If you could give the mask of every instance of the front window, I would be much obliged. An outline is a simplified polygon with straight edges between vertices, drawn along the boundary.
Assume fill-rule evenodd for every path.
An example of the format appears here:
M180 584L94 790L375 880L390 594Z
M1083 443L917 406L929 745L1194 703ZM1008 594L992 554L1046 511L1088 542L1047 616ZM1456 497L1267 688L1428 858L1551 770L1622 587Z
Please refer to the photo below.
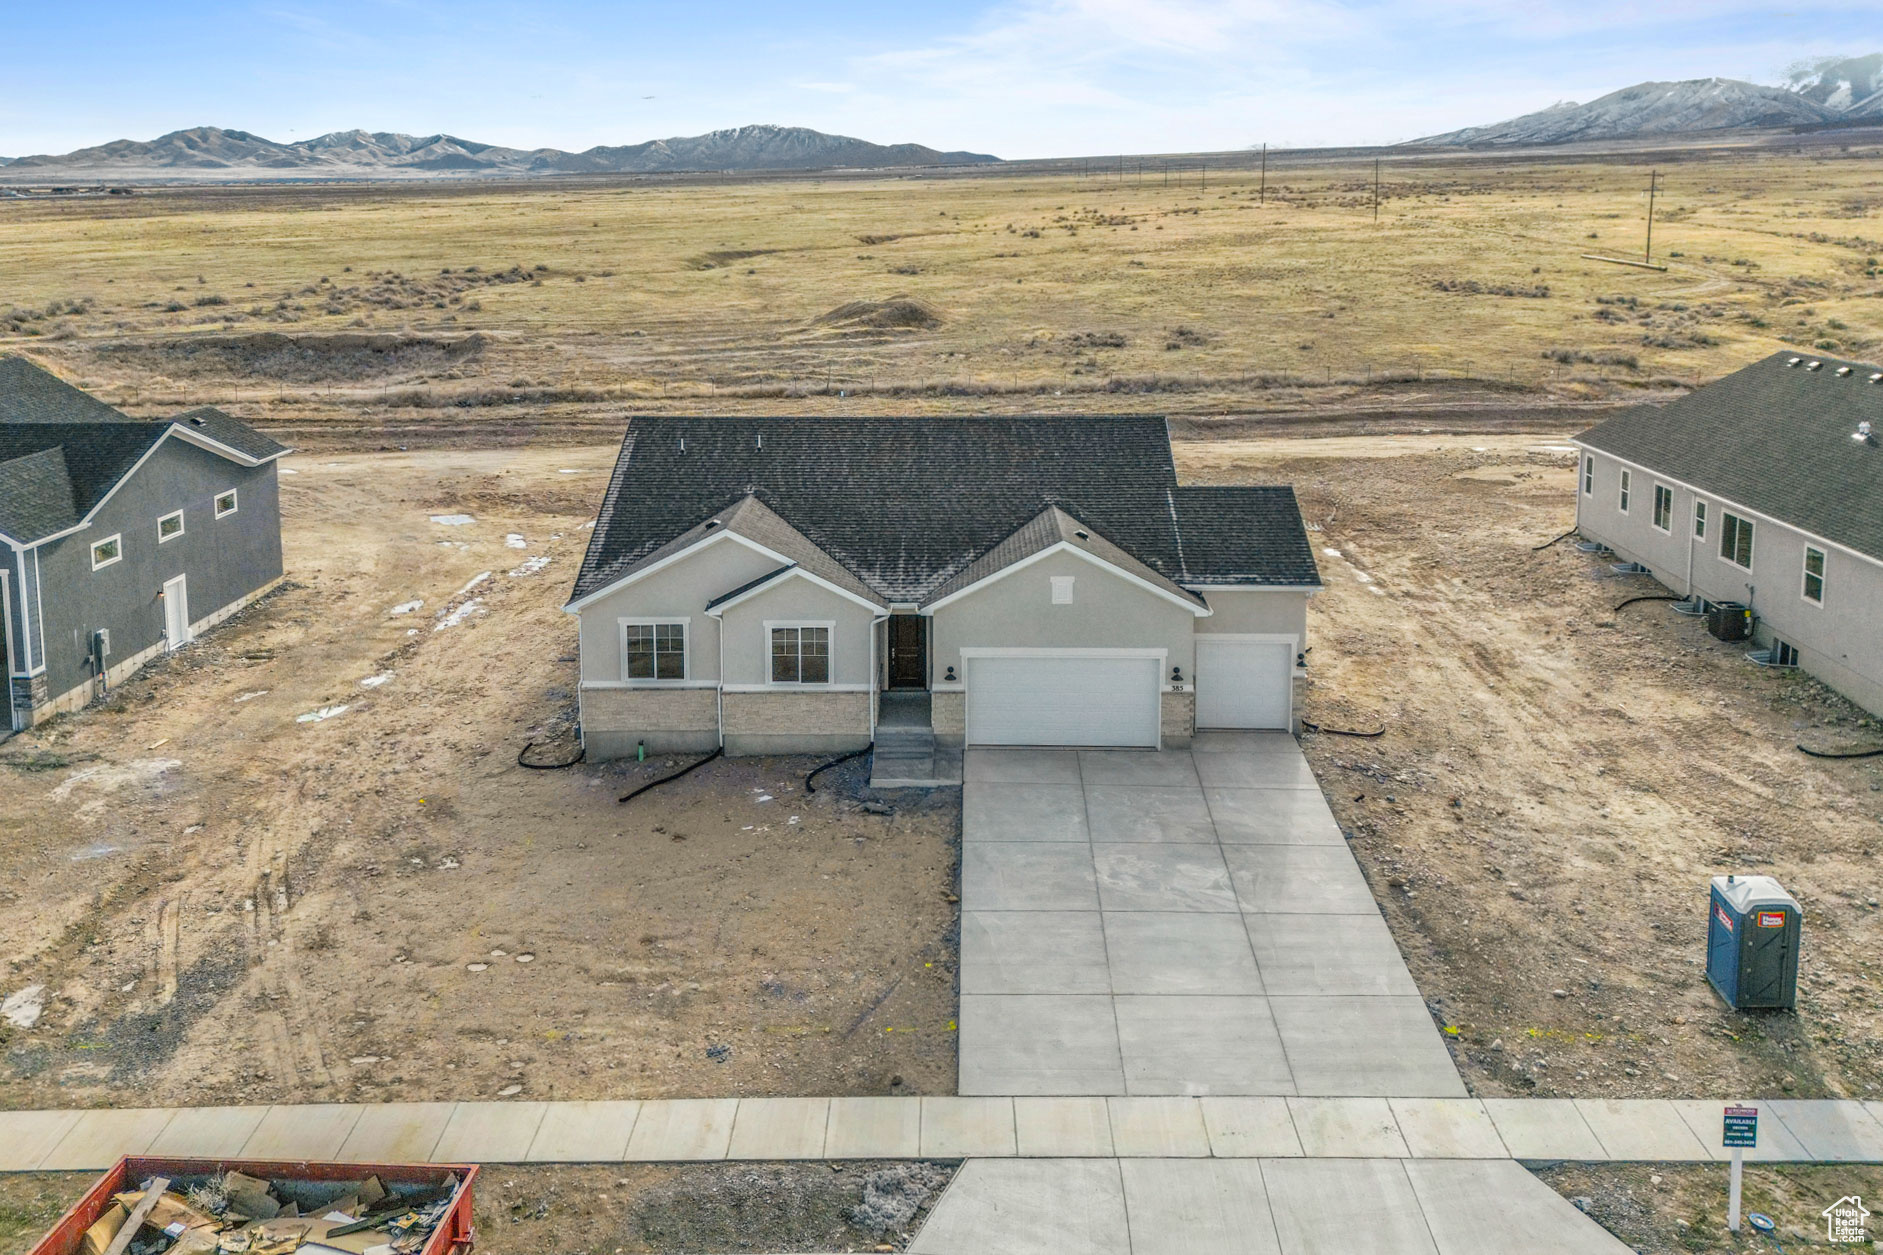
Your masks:
M94 543L91 548L92 569L97 570L116 563L122 559L121 536L115 535L104 540Z
M238 507L238 494L234 489L218 495L215 499L214 512L216 519L235 513Z
M184 534L184 514L180 511L161 517L158 523L158 537L160 543Z
M1694 508L1693 535L1697 539L1705 539L1707 532L1707 503L1703 501L1696 501Z
M1583 493L1590 496L1593 492L1594 484L1595 464L1592 456L1587 456L1584 461L1583 474Z
M1620 511L1625 513L1629 511L1631 492L1631 472L1623 469L1620 473L1619 507Z
M1656 484L1654 490L1654 502L1653 523L1656 528L1663 531L1671 531L1673 496L1671 489L1664 485Z
M771 628L771 679L773 683L825 684L829 682L829 655L830 629L826 627L795 626Z
M686 628L682 622L623 624L624 677L631 680L682 680L686 678L685 649Z
M1722 519L1720 554L1722 558L1747 569L1752 568L1754 527L1753 522L1739 517L1729 512L1724 512Z
M1824 598L1825 553L1815 548L1807 547L1804 552L1804 569L1803 596L1808 601L1822 605Z

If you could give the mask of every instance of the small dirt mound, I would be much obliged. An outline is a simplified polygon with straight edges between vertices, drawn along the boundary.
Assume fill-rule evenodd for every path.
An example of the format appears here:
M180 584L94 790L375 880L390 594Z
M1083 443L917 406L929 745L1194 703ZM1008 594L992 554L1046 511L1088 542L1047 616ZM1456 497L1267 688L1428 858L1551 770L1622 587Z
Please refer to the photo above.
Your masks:
M345 333L295 336L266 332L241 335L194 336L149 342L127 342L103 345L96 353L116 365L129 366L177 377L265 378L287 382L336 382L385 377L415 377L458 368L481 355L491 340L480 333L457 337L433 337L380 333Z
M854 301L839 306L818 317L815 322L820 325L857 329L884 330L923 330L935 328L943 322L940 311L926 302L904 295L896 295L880 301Z

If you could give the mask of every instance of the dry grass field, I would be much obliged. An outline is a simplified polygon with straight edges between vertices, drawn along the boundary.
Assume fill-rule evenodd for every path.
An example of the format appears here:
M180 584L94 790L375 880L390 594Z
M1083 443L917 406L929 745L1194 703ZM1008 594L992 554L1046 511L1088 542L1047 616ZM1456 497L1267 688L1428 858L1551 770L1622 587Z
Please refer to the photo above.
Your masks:
M499 441L614 426L626 410L1145 410L1204 416L1328 405L1487 406L1650 394L1718 375L1787 342L1862 356L1883 339L1879 149L1821 143L1797 149L1662 154L1655 247L1665 273L1584 260L1581 253L1640 254L1650 159L1399 159L1385 164L1376 225L1369 166L1276 158L1263 193L1254 170L1101 179L1036 173L947 178L147 190L128 198L0 200L0 350L29 351L112 400L146 412L212 402L290 429L302 443L330 427L404 444L436 439Z

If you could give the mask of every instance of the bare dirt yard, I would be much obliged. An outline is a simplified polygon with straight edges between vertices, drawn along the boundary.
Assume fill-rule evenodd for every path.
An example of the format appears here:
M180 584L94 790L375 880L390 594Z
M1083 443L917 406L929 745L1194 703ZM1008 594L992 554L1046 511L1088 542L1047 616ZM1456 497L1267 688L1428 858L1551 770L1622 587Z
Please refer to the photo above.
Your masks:
M1883 1198L1883 1170L1875 1166L1747 1164L1744 1171L1741 1230L1736 1236L1727 1230L1728 1172L1726 1165L1644 1164L1614 1165L1555 1164L1533 1168L1537 1175L1631 1247L1648 1255L1708 1255L1751 1251L1862 1250L1864 1245L1830 1241L1822 1211L1847 1196ZM1757 1233L1742 1217L1756 1211L1774 1221L1773 1242ZM1869 1231L1874 1239L1878 1229L1873 1219Z
M106 702L0 745L0 992L43 984L46 1010L31 1030L0 1024L0 1104L10 1108L330 1099L944 1093L953 1088L958 791L898 799L893 815L864 812L860 763L827 773L807 797L808 759L722 760L622 806L616 797L683 760L538 771L517 766L519 749L542 736L548 758L566 748L575 688L573 621L561 612L613 451L295 456L282 482L289 584L262 604L117 689Z
M1386 733L1376 740L1310 734L1305 747L1471 1090L1478 1095L1872 1097L1883 1092L1883 920L1876 859L1883 846L1883 759L1825 762L1795 749L1883 746L1879 724L1802 674L1763 670L1660 602L1614 608L1627 597L1664 591L1643 577L1620 577L1567 542L1535 549L1573 524L1573 452L1549 434L1225 441L1179 447L1179 464L1194 481L1271 480L1297 484L1327 587L1311 604L1308 717L1329 727ZM1727 872L1774 874L1805 906L1798 1014L1728 1013L1703 980L1708 878Z

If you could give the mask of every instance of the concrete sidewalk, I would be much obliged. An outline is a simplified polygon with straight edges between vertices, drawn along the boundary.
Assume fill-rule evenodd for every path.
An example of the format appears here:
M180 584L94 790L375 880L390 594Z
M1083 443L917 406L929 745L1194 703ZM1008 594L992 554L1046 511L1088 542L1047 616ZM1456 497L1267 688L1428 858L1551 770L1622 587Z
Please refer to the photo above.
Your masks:
M987 1095L1267 1095L1464 1097L1466 1090L1298 744L1278 733L1200 733L1189 751L969 750L965 761L959 1091Z
M360 1161L531 1163L704 1162L729 1160L1090 1158L1720 1161L1721 1101L1288 1097L1110 1097L765 1098L575 1102L493 1102L74 1110L0 1112L0 1172L97 1170L124 1154ZM1760 1146L1746 1157L1755 1161L1883 1163L1883 1102L1777 1100L1761 1103Z
M964 1165L909 1249L912 1255L1183 1255L1327 1255L1630 1255L1625 1246L1518 1165L1507 1161L1442 1161L1288 1159L1200 1160L978 1160Z

